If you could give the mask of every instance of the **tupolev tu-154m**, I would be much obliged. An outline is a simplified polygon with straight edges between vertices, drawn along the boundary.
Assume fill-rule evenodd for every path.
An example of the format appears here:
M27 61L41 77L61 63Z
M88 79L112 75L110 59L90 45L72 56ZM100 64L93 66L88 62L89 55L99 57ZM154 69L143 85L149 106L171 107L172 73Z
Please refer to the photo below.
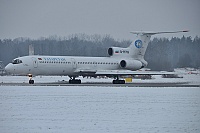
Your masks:
M187 31L183 31L161 32L139 32L130 32L137 35L136 39L131 43L129 47L125 48L117 47L112 47L108 49L108 53L109 57L94 57L72 56L47 56L37 55L25 56L16 58L4 68L9 73L17 75L29 75L29 84L34 84L33 76L42 75L53 75L70 76L69 84L81 84L81 79L75 79L79 76L94 76L92 77L101 76L114 77L113 84L124 84L125 80L120 79L119 77L125 75L153 75L172 74L171 72L141 71L136 71L147 66L148 62L144 60L144 56L151 36L157 34L168 33L172 33L189 32Z

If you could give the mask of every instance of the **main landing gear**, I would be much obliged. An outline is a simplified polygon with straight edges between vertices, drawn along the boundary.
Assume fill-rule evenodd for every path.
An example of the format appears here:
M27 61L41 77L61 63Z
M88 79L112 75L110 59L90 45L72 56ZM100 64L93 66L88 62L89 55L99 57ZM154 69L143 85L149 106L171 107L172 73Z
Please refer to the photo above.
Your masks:
M29 76L29 84L34 84L34 80L32 79L32 75L31 74L27 75Z
M117 76L115 80L114 79L112 83L115 84L125 84L125 80L119 80L119 76Z
M79 79L75 79L75 77L70 77L69 84L81 84L81 80ZM120 81L119 76L115 77L117 79L113 80L112 84L113 83L114 84L125 84L125 80L121 80Z
M81 84L81 80L79 79L75 79L75 77L74 77L69 80L69 84Z

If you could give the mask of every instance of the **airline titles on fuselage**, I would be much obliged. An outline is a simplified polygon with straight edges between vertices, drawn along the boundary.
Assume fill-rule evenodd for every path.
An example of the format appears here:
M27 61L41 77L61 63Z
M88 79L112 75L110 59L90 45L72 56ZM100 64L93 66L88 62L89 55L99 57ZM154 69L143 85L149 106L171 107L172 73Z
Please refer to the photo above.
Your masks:
M44 57L44 60L47 61L66 61L66 59L64 58L56 58L46 57L48 58ZM43 58L38 58L40 60Z

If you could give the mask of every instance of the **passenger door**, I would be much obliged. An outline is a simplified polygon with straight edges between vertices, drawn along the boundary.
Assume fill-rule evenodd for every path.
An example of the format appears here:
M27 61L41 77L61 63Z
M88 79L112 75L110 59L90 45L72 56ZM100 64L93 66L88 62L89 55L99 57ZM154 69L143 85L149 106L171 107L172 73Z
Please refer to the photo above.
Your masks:
M38 66L38 62L36 58L32 57L33 65L34 68L37 68Z

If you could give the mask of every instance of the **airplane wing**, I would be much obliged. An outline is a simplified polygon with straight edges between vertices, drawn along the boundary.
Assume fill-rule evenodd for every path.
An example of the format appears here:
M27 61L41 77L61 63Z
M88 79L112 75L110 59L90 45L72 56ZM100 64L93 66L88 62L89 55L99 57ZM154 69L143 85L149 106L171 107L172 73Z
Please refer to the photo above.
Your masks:
M123 70L100 70L98 71L94 74L99 75L164 75L175 74L175 72L158 71L137 71Z
M91 74L95 75L164 75L177 74L174 72L158 71L138 71L122 70L99 70L83 69L78 69L74 71L77 73L83 74L88 75L86 74L91 75Z
M73 72L77 73L81 73L85 74L89 73L93 74L91 73L95 74L97 71L98 70L86 69L77 69Z

